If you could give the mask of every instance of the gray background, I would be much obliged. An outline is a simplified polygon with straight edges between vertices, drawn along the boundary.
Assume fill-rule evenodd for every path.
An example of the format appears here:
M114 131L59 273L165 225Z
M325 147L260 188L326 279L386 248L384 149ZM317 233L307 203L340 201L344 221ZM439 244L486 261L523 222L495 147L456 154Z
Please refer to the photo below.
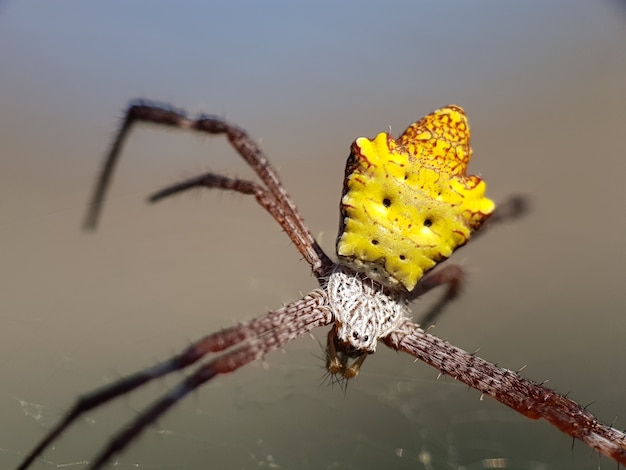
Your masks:
M435 334L513 370L527 364L525 374L575 398L604 420L626 428L626 376L624 372L626 227L624 205L626 102L626 12L623 2L550 1L546 2L318 2L297 5L289 2L110 2L98 5L75 2L4 2L0 11L0 468L11 468L81 393L164 359L204 334L275 308L316 286L307 268L278 226L247 197L198 191L151 207L144 204L144 196L164 185L207 169L248 178L250 172L222 140L148 128L136 131L126 149L97 234L84 234L79 228L97 170L128 100L142 96L201 112L218 113L243 126L264 146L315 235L332 254L344 163L352 139L391 129L395 135L420 116L450 102L464 106L470 118L475 156L471 169L486 178L489 195L499 201L511 193L528 193L534 206L527 218L498 227L454 256L470 273L463 297L439 320ZM346 392L323 385L322 350L309 335L233 375L221 377L176 407L118 459L119 469L242 468L320 469L401 468L484 468L500 463L510 469L597 468L598 456L545 423L531 421L447 378L436 380L437 371L381 347ZM106 439L153 399L179 380L177 375L81 419L33 468L82 468ZM413 305L417 317L433 296ZM601 458L602 468L615 465Z

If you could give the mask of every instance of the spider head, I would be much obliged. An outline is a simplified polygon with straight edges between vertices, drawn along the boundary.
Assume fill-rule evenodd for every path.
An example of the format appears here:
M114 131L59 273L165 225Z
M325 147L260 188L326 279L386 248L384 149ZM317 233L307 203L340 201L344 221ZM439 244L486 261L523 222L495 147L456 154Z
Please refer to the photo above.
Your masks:
M373 318L358 318L354 325L347 322L338 322L336 327L337 331L334 340L337 351L352 357L357 357L364 353L375 353L378 337L378 332L373 322Z

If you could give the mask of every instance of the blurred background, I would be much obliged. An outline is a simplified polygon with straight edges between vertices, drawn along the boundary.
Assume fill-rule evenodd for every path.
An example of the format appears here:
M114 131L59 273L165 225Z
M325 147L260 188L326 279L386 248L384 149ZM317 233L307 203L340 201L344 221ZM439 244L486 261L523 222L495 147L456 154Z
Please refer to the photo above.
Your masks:
M626 333L625 244L626 4L616 1L557 0L548 2L237 2L7 2L0 6L0 467L12 468L81 394L170 356L201 336L271 310L317 286L307 267L275 222L248 197L199 190L149 207L144 198L155 189L207 170L249 178L252 173L222 139L143 126L132 135L113 183L98 233L81 232L82 219L101 161L130 99L147 97L195 112L216 113L246 128L270 156L316 237L333 254L344 165L352 140L390 129L397 135L418 118L449 102L465 107L472 125L474 157L470 170L483 176L495 201L520 193L530 196L533 209L525 218L496 227L453 257L470 273L463 296L441 316L433 333L512 370L528 364L524 374L578 400L604 421L626 428L626 384L624 344ZM118 459L116 468L166 469L199 468L361 469L367 468L483 469L613 468L613 464L543 422L531 421L449 378L437 379L437 371L381 346L346 392L323 383L322 348L308 336L232 375L220 377L172 410ZM85 416L34 465L35 469L83 468L107 439L150 402L182 378L180 374ZM413 305L416 319L436 297L429 296Z

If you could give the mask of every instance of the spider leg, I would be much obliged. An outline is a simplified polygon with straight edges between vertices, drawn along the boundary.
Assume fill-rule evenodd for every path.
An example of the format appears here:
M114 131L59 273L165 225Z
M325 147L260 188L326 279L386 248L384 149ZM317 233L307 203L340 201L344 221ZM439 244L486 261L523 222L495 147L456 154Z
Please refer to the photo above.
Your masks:
M202 187L233 191L248 195L255 195L258 200L268 201L275 203L265 188L254 182L237 178L233 178L209 172L180 182L164 188L154 193L147 198L150 203L155 203L169 197L194 188Z
M302 244L296 244L318 278L325 277L332 267L332 262L315 241L290 197L282 185L277 174L262 151L243 130L219 117L203 115L191 120L183 111L148 102L136 102L131 104L126 112L122 126L116 136L102 168L95 190L90 203L84 226L88 229L94 229L97 224L111 179L125 141L136 122L145 122L216 135L225 134L231 144L257 174L267 189L267 193L277 206L281 207L283 218L277 219L285 231L293 238L301 240Z
M406 319L403 326L383 339L386 345L393 349L407 353L440 371L494 399L531 419L544 419L573 438L579 439L592 448L622 464L626 464L626 434L601 422L587 410L572 400L524 377L510 370L499 367L427 333L416 324Z
M58 423L26 457L17 470L25 469L58 437L78 418L85 413L134 390L151 381L175 371L181 370L195 363L209 353L221 352L249 340L249 344L216 359L209 364L214 364L218 373L225 373L233 370L225 370L228 364L236 363L240 357L236 352L259 346L261 355L283 345L313 328L325 325L333 320L327 306L326 294L320 289L316 289L306 296L281 308L250 321L207 336L191 345L180 354L154 366L121 379L111 384L79 398L65 418ZM255 359L253 358L235 368L239 367ZM274 348L266 351L267 347Z
M203 187L214 189L229 190L249 195L254 195L258 203L280 224L299 251L312 266L320 253L324 253L322 249L312 237L307 235L306 239L302 239L302 232L295 230L291 230L292 226L289 220L289 214L285 212L283 204L277 203L268 190L257 183L242 179L228 177L212 173L207 173L180 182L160 190L149 197L149 202L157 202L171 196L194 188ZM318 278L324 278L328 268L324 268L315 273Z
M302 299L281 309L283 318L275 327L242 346L224 354L201 366L190 376L144 411L120 433L114 437L102 452L93 462L90 468L99 469L110 460L112 456L120 452L130 444L148 426L160 417L175 404L189 394L219 374L229 373L284 346L289 342L317 327L328 325L334 319L328 306L325 293L318 289ZM305 307L301 306L304 301Z
M410 295L409 300L414 300L435 288L444 285L448 287L441 297L421 319L418 324L425 325L431 325L435 323L436 319L450 302L456 299L461 290L465 275L463 270L459 265L451 264L435 270L429 273L421 279L414 290Z
M529 212L530 208L530 202L528 197L523 195L512 195L505 200L498 203L495 210L491 216L484 222L480 228L473 233L472 238L475 238L481 235L494 225L510 220L521 218Z

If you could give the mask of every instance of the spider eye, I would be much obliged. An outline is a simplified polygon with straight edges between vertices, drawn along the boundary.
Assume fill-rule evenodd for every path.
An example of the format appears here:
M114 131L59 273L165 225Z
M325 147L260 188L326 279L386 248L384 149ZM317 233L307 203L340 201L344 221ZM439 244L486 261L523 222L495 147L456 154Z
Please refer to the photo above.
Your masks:
M355 339L355 340L359 338L359 336L357 332L355 330L352 334L353 339Z
M366 334L363 338L363 341L367 342L369 338L368 334L367 336Z
M425 227L429 227L432 226L432 219L428 218L427 217L424 221L424 225Z

